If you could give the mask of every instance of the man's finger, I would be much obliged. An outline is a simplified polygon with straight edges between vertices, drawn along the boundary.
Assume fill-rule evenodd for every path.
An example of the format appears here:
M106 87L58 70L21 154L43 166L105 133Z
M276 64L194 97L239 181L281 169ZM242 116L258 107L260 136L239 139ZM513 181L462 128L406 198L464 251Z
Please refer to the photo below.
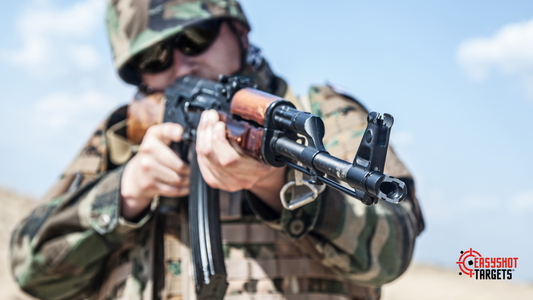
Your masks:
M197 132L196 149L198 154L206 156L210 158L213 156L213 152L217 148L213 148L211 141L213 126L218 120L218 114L213 110L209 110L211 111L206 111L202 113L201 119L198 128Z
M157 181L156 186L157 190L159 191L159 195L169 197L178 197L185 196L189 194L189 186L182 186L178 187L158 182Z
M183 127L176 123L166 122L168 123L164 123L152 126L149 128L145 136L145 139L154 137L159 140L168 146L172 142L177 142L181 141L182 136L183 132Z
M167 167L163 165L159 164L155 164L151 170L151 175L156 182L160 182L166 184L178 187L185 186L189 186L189 174L179 174Z
M166 134L168 135L169 131L172 127L167 125L167 129L161 128L155 128L155 130L151 131L150 135L145 136L145 138L142 143L139 149L139 153L147 154L154 158L158 162L169 167L176 172L183 174L189 174L189 168L181 159L162 139L160 138ZM168 136L164 139L168 140Z
M216 155L218 162L221 166L229 166L238 163L240 159L247 159L237 152L229 142L226 137L225 132L225 124L222 122L216 122L213 128L211 140L212 147L219 153Z
M166 145L161 142L158 140L153 142L158 145L154 145L152 149L152 155L157 161L163 165L167 166L174 171L180 174L184 175L189 174L190 170L188 165L171 149Z

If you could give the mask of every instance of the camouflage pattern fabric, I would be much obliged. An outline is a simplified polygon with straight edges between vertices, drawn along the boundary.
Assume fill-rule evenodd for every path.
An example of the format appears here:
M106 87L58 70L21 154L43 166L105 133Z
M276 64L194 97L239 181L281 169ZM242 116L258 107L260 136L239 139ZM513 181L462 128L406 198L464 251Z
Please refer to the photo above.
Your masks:
M284 211L279 216L249 192L233 193L221 201L222 236L229 283L226 299L238 300L255 299L351 299L379 299L382 285L395 279L404 272L410 261L416 236L423 230L423 220L415 195L412 176L391 150L388 155L385 171L406 181L409 188L409 197L400 206L382 202L369 207L328 187L316 201L294 211ZM188 242L188 222L185 208L175 215L163 217L154 211L156 203L135 222L127 222L120 214L120 182L123 166L115 166L109 162L105 131L124 115L119 109L97 131L78 158L89 157L95 165L88 169L81 164L69 167L64 178L71 178L71 174L81 174L85 178L80 185L63 183L55 187L55 195L19 224L12 236L10 255L13 275L20 286L29 294L45 299L195 299ZM367 112L359 103L338 93L328 86L316 86L311 88L308 98L314 114L321 115L326 124L326 144L331 153L351 160L359 143ZM275 88L277 94L298 101L280 78L273 77L265 61L254 77L260 80L277 80L276 84L261 81L260 86ZM287 171L287 181L294 176L293 171Z
M200 1L188 0L111 0L107 4L106 17L107 29L114 56L115 65L121 77L127 82L132 83L131 70L124 68L129 59L151 46L180 32L187 27L209 19L222 18L230 18L238 20L250 29L249 24L239 3L234 0L206 0Z

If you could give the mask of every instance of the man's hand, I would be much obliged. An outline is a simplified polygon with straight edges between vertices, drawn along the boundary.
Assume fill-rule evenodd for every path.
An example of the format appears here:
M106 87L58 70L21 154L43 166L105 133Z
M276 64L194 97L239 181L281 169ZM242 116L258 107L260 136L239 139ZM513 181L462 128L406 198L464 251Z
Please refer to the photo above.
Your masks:
M139 148L139 152L129 161L125 168L122 178L121 185L122 207L122 215L127 219L132 219L145 209L151 202L154 196L158 195L170 197L175 197L184 196L189 194L189 167L169 148L170 142L179 142L183 133L183 129L179 124L171 123L164 123L156 125L150 127L145 135Z
M237 191L243 189L249 190L275 210L280 212L282 208L279 196L280 191L285 182L285 168L274 168L263 164L250 157L238 153L226 139L225 128L225 124L219 120L218 112L212 110L202 113L201 120L197 130L197 140L196 145L197 157L200 169L205 180L211 187L231 192Z

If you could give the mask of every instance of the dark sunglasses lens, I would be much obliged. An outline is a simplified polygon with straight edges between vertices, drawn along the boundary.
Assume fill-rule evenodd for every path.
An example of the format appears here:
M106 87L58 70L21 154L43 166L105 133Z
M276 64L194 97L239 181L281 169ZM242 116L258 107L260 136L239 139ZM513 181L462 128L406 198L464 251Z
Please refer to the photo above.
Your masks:
M215 20L202 23L198 25L186 29L177 36L174 42L175 47L181 51L184 54L188 56L195 56L200 54L207 50L211 45L218 35L220 29L221 21L219 20Z
M177 35L172 43L166 42L162 42L153 46L137 55L132 59L131 64L137 68L142 73L155 73L163 71L169 67L172 63L172 46L176 47L179 51L188 56L193 56L198 55L206 51L217 37L220 29L221 20L208 21L186 29Z
M154 73L159 72L164 70L170 66L172 62L172 51L171 46L168 42L166 43L160 43L151 47L139 54L134 58L132 62L134 66L136 66L139 71L145 73Z

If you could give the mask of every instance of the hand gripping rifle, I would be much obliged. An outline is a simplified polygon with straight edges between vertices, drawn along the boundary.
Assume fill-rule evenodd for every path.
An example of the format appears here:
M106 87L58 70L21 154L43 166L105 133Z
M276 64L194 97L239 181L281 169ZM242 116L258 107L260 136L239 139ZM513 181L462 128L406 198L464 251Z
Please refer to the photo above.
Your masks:
M297 110L292 103L279 97L258 90L250 80L244 78L220 76L219 81L215 82L191 76L186 76L179 79L165 90L166 100L163 121L178 123L185 129L181 142L170 146L191 166L191 185L189 198L190 246L194 270L197 299L223 299L227 286L220 229L218 190L210 188L202 178L194 149L197 128L201 112L211 109L217 110L221 120L225 122L228 141L238 150L268 165L276 167L289 166L297 170L296 180L285 185L280 194L283 206L291 210L313 201L326 184L369 205L376 203L379 199L394 203L402 201L407 193L404 182L383 173L393 116L387 114L381 115L375 112L368 114L368 124L354 161L350 163L332 156L326 150L322 141L325 131L324 124L320 118L307 112ZM287 202L285 193L290 186L304 184L312 192ZM302 180L301 172L310 176L310 180ZM341 185L337 181L347 183L353 190Z

